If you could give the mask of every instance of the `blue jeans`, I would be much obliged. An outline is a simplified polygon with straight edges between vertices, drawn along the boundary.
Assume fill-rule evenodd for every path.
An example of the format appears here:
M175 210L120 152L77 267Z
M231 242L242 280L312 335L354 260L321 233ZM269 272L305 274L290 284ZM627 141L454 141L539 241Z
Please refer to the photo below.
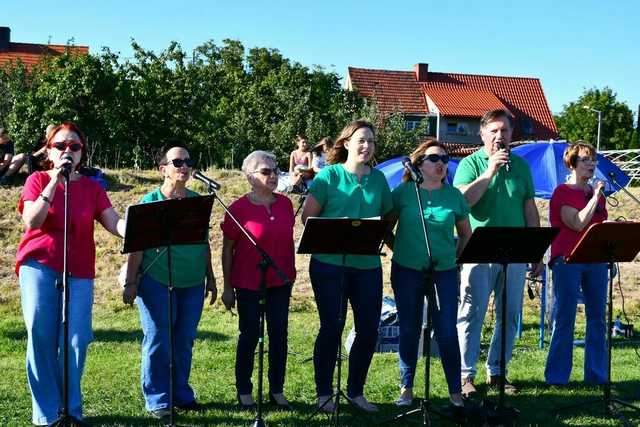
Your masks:
M316 391L319 397L333 394L333 376L347 309L346 300L350 301L354 317L354 324L356 335L349 356L347 391L348 397L356 397L362 395L368 371L373 355L377 339L382 297L382 272L381 268L363 270L324 263L312 258L310 262L309 272L320 320L320 328L314 347L314 360ZM344 269L344 279L342 325L338 322L341 282Z
M398 312L400 332L399 341L399 360L401 385L412 389L418 356L418 349L422 323L425 292L425 277L423 272L401 266L393 261L391 272L391 282L395 297ZM440 309L428 307L431 311L434 334L438 343L441 359L450 394L461 393L460 373L461 367L459 346L457 332L458 283L457 268L444 271L435 271L434 280L438 295Z
M61 279L61 274L44 265L30 259L22 264L19 269L19 278L22 310L28 338L27 343L26 361L27 375L32 397L32 423L38 425L46 425L55 421L62 406L63 330L61 322L62 304L62 291L56 288L56 281ZM93 338L92 327L93 279L69 278L69 348L68 371L69 412L74 418L82 419L82 407L81 380L88 347Z
M156 281L148 275L144 275L139 285L136 301L139 309L141 326L144 335L142 343L141 360L141 383L147 411L169 408L169 354L170 344L169 337L168 294L166 285ZM204 302L204 283L193 287L181 288L174 287L173 296L173 311L171 321L173 325L175 387L174 404L186 404L195 400L195 394L188 382L191 368L193 347Z
M463 264L461 271L460 296L457 325L461 356L461 375L462 379L475 377L477 360L479 356L482 327L488 306L490 295L494 292L495 324L486 363L487 375L492 376L500 375L501 344L502 330L506 335L505 363L507 367L512 355L512 351L517 330L518 319L522 308L522 304L526 270L526 264L509 264L507 270L507 290L506 325L502 325L502 295L504 283L501 264Z
M567 384L572 370L572 357L576 310L578 293L581 286L583 292L586 318L586 328L584 370L584 380L588 383L600 384L606 382L607 375L606 324L605 320L607 289L607 264L566 264L561 258L553 266L553 292L554 296L553 325L551 341L545 371L545 379L548 384Z
M280 286L267 289L265 318L268 337L268 376L269 390L271 394L283 393L287 358L288 323L289 305L291 293L291 286ZM240 333L237 346L235 371L236 379L236 386L238 394L251 394L252 390L251 378L253 371L255 350L258 343L259 333L259 310L260 292L244 289L235 289L238 312L239 329Z

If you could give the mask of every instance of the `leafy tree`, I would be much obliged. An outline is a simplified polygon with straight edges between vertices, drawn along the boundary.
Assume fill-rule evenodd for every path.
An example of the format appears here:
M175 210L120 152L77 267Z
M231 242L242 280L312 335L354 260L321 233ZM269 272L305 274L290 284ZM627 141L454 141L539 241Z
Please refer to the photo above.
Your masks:
M586 90L579 99L566 105L561 113L555 117L561 138L573 141L580 139L588 141L596 145L598 121L597 114L587 108L592 108L602 112L600 150L613 149L625 149L631 146L634 132L633 113L625 103L617 101L615 93L609 88L600 89L594 88Z

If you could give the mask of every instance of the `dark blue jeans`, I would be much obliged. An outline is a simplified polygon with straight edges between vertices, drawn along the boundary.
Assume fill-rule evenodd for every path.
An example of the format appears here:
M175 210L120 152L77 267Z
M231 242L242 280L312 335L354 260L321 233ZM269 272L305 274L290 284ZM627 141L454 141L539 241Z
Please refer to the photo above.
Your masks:
M280 286L267 289L265 321L268 338L268 374L269 390L271 394L282 393L284 385L287 357L288 322L289 304L291 293L291 286ZM235 369L237 394L252 394L252 384L251 380L254 362L254 356L259 336L259 310L260 292L244 289L235 289L238 312L240 334L238 340Z
M422 271L406 268L392 262L391 281L395 296L398 313L400 330L399 343L399 358L401 385L408 388L412 388L417 362L419 341L423 319L423 313L425 290L425 277ZM456 268L445 271L435 271L434 279L439 299L440 309L428 307L431 311L433 330L438 344L441 359L450 394L462 392L460 380L461 366L460 353L456 326L457 322L458 292L459 286Z
M314 360L316 391L319 397L333 394L333 376L347 309L347 299L351 304L354 317L354 324L356 335L349 356L347 391L348 397L356 397L362 395L368 371L377 342L382 294L382 268L362 270L348 267L344 268L344 279L342 324L338 323L340 300L340 291L343 267L321 262L311 258L309 272L320 320L320 329L314 346Z

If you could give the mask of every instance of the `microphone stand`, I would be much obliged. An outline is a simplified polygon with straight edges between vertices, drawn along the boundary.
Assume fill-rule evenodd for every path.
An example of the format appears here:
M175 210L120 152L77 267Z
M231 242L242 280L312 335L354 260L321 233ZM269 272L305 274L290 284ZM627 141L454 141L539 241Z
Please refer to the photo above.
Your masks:
M82 425L82 422L70 415L69 410L68 371L69 329L68 321L69 317L69 285L68 258L68 231L69 215L68 204L69 198L68 193L70 169L63 170L64 180L64 214L63 237L63 268L62 281L58 280L56 284L57 288L62 290L63 297L62 308L63 344L62 350L63 356L62 390L63 396L62 408L59 409L59 417L49 426L56 427L61 427Z
M625 186L620 185L617 180L616 181L615 175L613 172L609 172L609 176L611 183L615 185L618 189L618 190L622 190L626 194L639 205L640 205L640 200L634 196L631 192L629 192Z
M256 417L251 427L267 427L263 417L262 399L263 389L263 382L265 319L267 302L266 295L266 274L269 268L273 269L286 286L290 284L290 280L282 270L277 266L273 260L261 246L256 241L246 228L242 226L218 195L217 190L213 184L209 182L208 187L208 191L220 204L225 212L232 220L248 240L261 256L261 260L258 266L260 273L260 280L259 321L259 329L258 344L259 348L258 373L258 396L256 408Z
M423 355L425 359L424 388L424 397L421 401L420 408L401 413L392 418L390 421L398 421L404 418L418 413L422 414L422 426L431 426L431 413L437 414L439 417L448 419L455 422L455 420L442 412L433 408L429 395L430 389L431 336L432 328L432 310L440 310L439 300L434 280L435 271L430 240L426 221L424 215L424 210L420 194L420 185L423 181L422 174L412 174L419 210L418 214L421 220L422 230L425 241L428 263L428 268L423 268L424 284L424 294L427 299L427 309L426 326L423 332Z

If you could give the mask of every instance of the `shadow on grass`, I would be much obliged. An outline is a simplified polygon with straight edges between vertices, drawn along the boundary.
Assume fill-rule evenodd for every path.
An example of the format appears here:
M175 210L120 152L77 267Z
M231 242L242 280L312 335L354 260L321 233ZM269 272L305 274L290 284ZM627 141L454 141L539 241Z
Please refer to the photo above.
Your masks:
M94 337L93 341L96 342L118 343L131 342L141 342L143 335L141 329L129 330L95 329L93 332ZM4 331L2 335L11 340L27 340L27 331L22 327ZM199 331L196 338L197 340L216 341L225 340L228 338L226 335L209 331Z

